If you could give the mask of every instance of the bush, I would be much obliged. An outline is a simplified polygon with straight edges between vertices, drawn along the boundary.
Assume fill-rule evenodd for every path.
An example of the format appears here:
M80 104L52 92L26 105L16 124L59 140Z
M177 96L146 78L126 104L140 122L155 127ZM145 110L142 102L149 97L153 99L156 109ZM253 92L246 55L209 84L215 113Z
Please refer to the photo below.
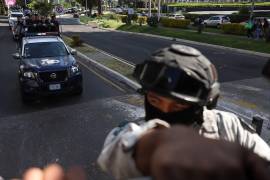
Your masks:
M128 19L127 15L118 15L118 22L119 20L123 23L127 23L127 19Z
M244 15L249 15L249 8L247 7L242 7L239 9L239 13L237 14Z
M147 19L147 24L152 27L157 27L158 25L158 17L154 16L150 17Z
M137 20L137 21L141 27L142 24L146 24L147 22L147 17L145 16L139 16Z
M118 15L116 14L109 14L108 19L115 20L119 19L118 18Z
M71 39L72 39L71 44L72 48L73 47L81 46L83 42L82 41L80 38L80 36L72 36Z
M242 35L246 35L247 32L246 31L245 25L244 25L237 23L232 23L230 24L223 24L221 25L221 29L224 33L229 34Z
M161 23L164 27L168 27L181 28L188 28L189 24L190 24L190 20L188 19L175 19L163 18L161 19Z
M133 14L128 16L131 16L131 20L135 22L137 21L138 17L138 15L136 14Z
M249 15L243 15L235 14L231 14L233 15L229 15L229 16L231 23L240 23L245 21L249 19Z

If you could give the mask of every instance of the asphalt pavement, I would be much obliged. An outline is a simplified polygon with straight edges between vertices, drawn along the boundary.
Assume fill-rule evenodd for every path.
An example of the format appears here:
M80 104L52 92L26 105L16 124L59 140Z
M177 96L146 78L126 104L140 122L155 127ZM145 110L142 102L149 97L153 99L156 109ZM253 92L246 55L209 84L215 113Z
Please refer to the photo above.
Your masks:
M1 18L0 27L0 84L1 82L0 94L0 177L9 178L20 177L22 173L27 167L34 166L42 167L49 163L58 162L66 168L77 165L85 169L89 179L111 179L99 170L95 165L96 159L108 130L112 128L125 118L123 118L125 111L115 105L109 105L115 102L114 98L128 94L124 89L120 89L108 79L97 73L87 66L81 65L83 73L83 81L84 91L81 96L71 96L67 95L59 97L54 97L44 98L32 104L28 105L23 104L21 100L17 74L18 68L18 62L12 58L11 54L16 52L16 44L13 40L5 19ZM129 106L125 105L126 109Z
M147 58L150 54L156 50L170 45L176 42L173 41L157 38L124 33L118 32L113 32L106 30L102 30L88 26L84 25L63 25L62 30L68 35L79 35L84 42L95 47L114 55L126 60L134 64L140 63ZM268 59L259 56L241 53L229 50L222 49L209 47L205 46L185 43L180 44L188 45L194 47L198 49L208 58L214 63L218 70L219 78L221 82L226 82L261 77L261 70ZM65 24L67 24L67 20L65 20Z
M83 77L84 93L80 96L65 96L57 98L56 97L50 98L41 99L41 102L37 102L30 106L26 106L21 102L19 90L18 78L17 74L18 68L18 62L12 58L12 53L16 53L16 43L12 40L12 36L6 24L1 24L0 33L0 55L1 53L0 80L1 84L0 95L1 102L0 103L0 117L25 113L47 109L65 105L69 105L74 104L85 102L97 99L115 96L122 95L123 93L102 79L98 77L90 71L83 66L82 65Z

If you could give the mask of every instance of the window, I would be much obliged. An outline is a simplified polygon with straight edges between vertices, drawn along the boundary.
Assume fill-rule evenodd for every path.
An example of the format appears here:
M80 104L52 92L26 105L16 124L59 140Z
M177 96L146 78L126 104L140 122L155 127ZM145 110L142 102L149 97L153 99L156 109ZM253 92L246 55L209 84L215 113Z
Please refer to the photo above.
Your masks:
M11 14L11 17L22 17L24 15L20 14Z
M25 45L24 50L24 57L29 58L40 58L51 57L64 56L68 55L68 52L66 48L62 42L43 42L41 43L29 43Z

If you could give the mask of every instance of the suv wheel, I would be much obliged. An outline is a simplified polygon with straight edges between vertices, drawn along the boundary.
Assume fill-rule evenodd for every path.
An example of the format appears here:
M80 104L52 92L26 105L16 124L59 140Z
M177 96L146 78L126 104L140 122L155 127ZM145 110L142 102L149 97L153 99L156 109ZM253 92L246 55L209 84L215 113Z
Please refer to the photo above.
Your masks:
M220 29L221 27L221 25L219 24L217 24L217 28Z

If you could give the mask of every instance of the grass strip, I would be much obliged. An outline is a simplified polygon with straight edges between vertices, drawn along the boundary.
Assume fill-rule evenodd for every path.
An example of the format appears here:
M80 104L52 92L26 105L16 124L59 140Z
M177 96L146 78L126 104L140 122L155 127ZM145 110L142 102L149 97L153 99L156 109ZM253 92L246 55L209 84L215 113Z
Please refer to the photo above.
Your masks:
M105 55L107 57L102 59L96 60L91 57L96 56L96 53L102 53L97 51L94 49L82 44L82 46L75 47L71 47L73 48L94 60L99 63L125 76L130 79L134 80L134 77L133 79L132 75L134 69L133 67L122 62L109 56ZM72 40L70 37L64 36L62 37L65 43L70 46L72 41ZM104 57L104 54L103 55Z
M86 16L86 17L82 16L81 18L87 19L87 21L93 21L98 22L99 26L101 27L119 30L133 32L151 34L163 36L168 37L177 38L210 44L241 49L248 50L265 53L270 53L270 43L266 43L265 41L261 40L248 39L243 36L229 35L221 33L221 29L208 28L204 28L204 32L218 33L216 34L199 34L195 31L193 32L192 30L196 30L196 27L192 27L189 29L184 29L172 28L160 27L156 28L154 27L150 27L146 25L144 26L140 26L136 24L130 25L126 25L121 22L114 20L110 19L109 20L107 16L96 19L91 18Z
M178 38L188 40L205 43L224 46L229 47L248 50L266 53L270 53L270 43L267 43L261 40L246 39L242 37L232 36L228 35L208 34L198 34L197 32L193 32L179 29L165 28L158 27L160 28L158 28L146 26L130 25L123 25L119 27L118 26L117 30L132 32L142 33L158 35L168 37Z

